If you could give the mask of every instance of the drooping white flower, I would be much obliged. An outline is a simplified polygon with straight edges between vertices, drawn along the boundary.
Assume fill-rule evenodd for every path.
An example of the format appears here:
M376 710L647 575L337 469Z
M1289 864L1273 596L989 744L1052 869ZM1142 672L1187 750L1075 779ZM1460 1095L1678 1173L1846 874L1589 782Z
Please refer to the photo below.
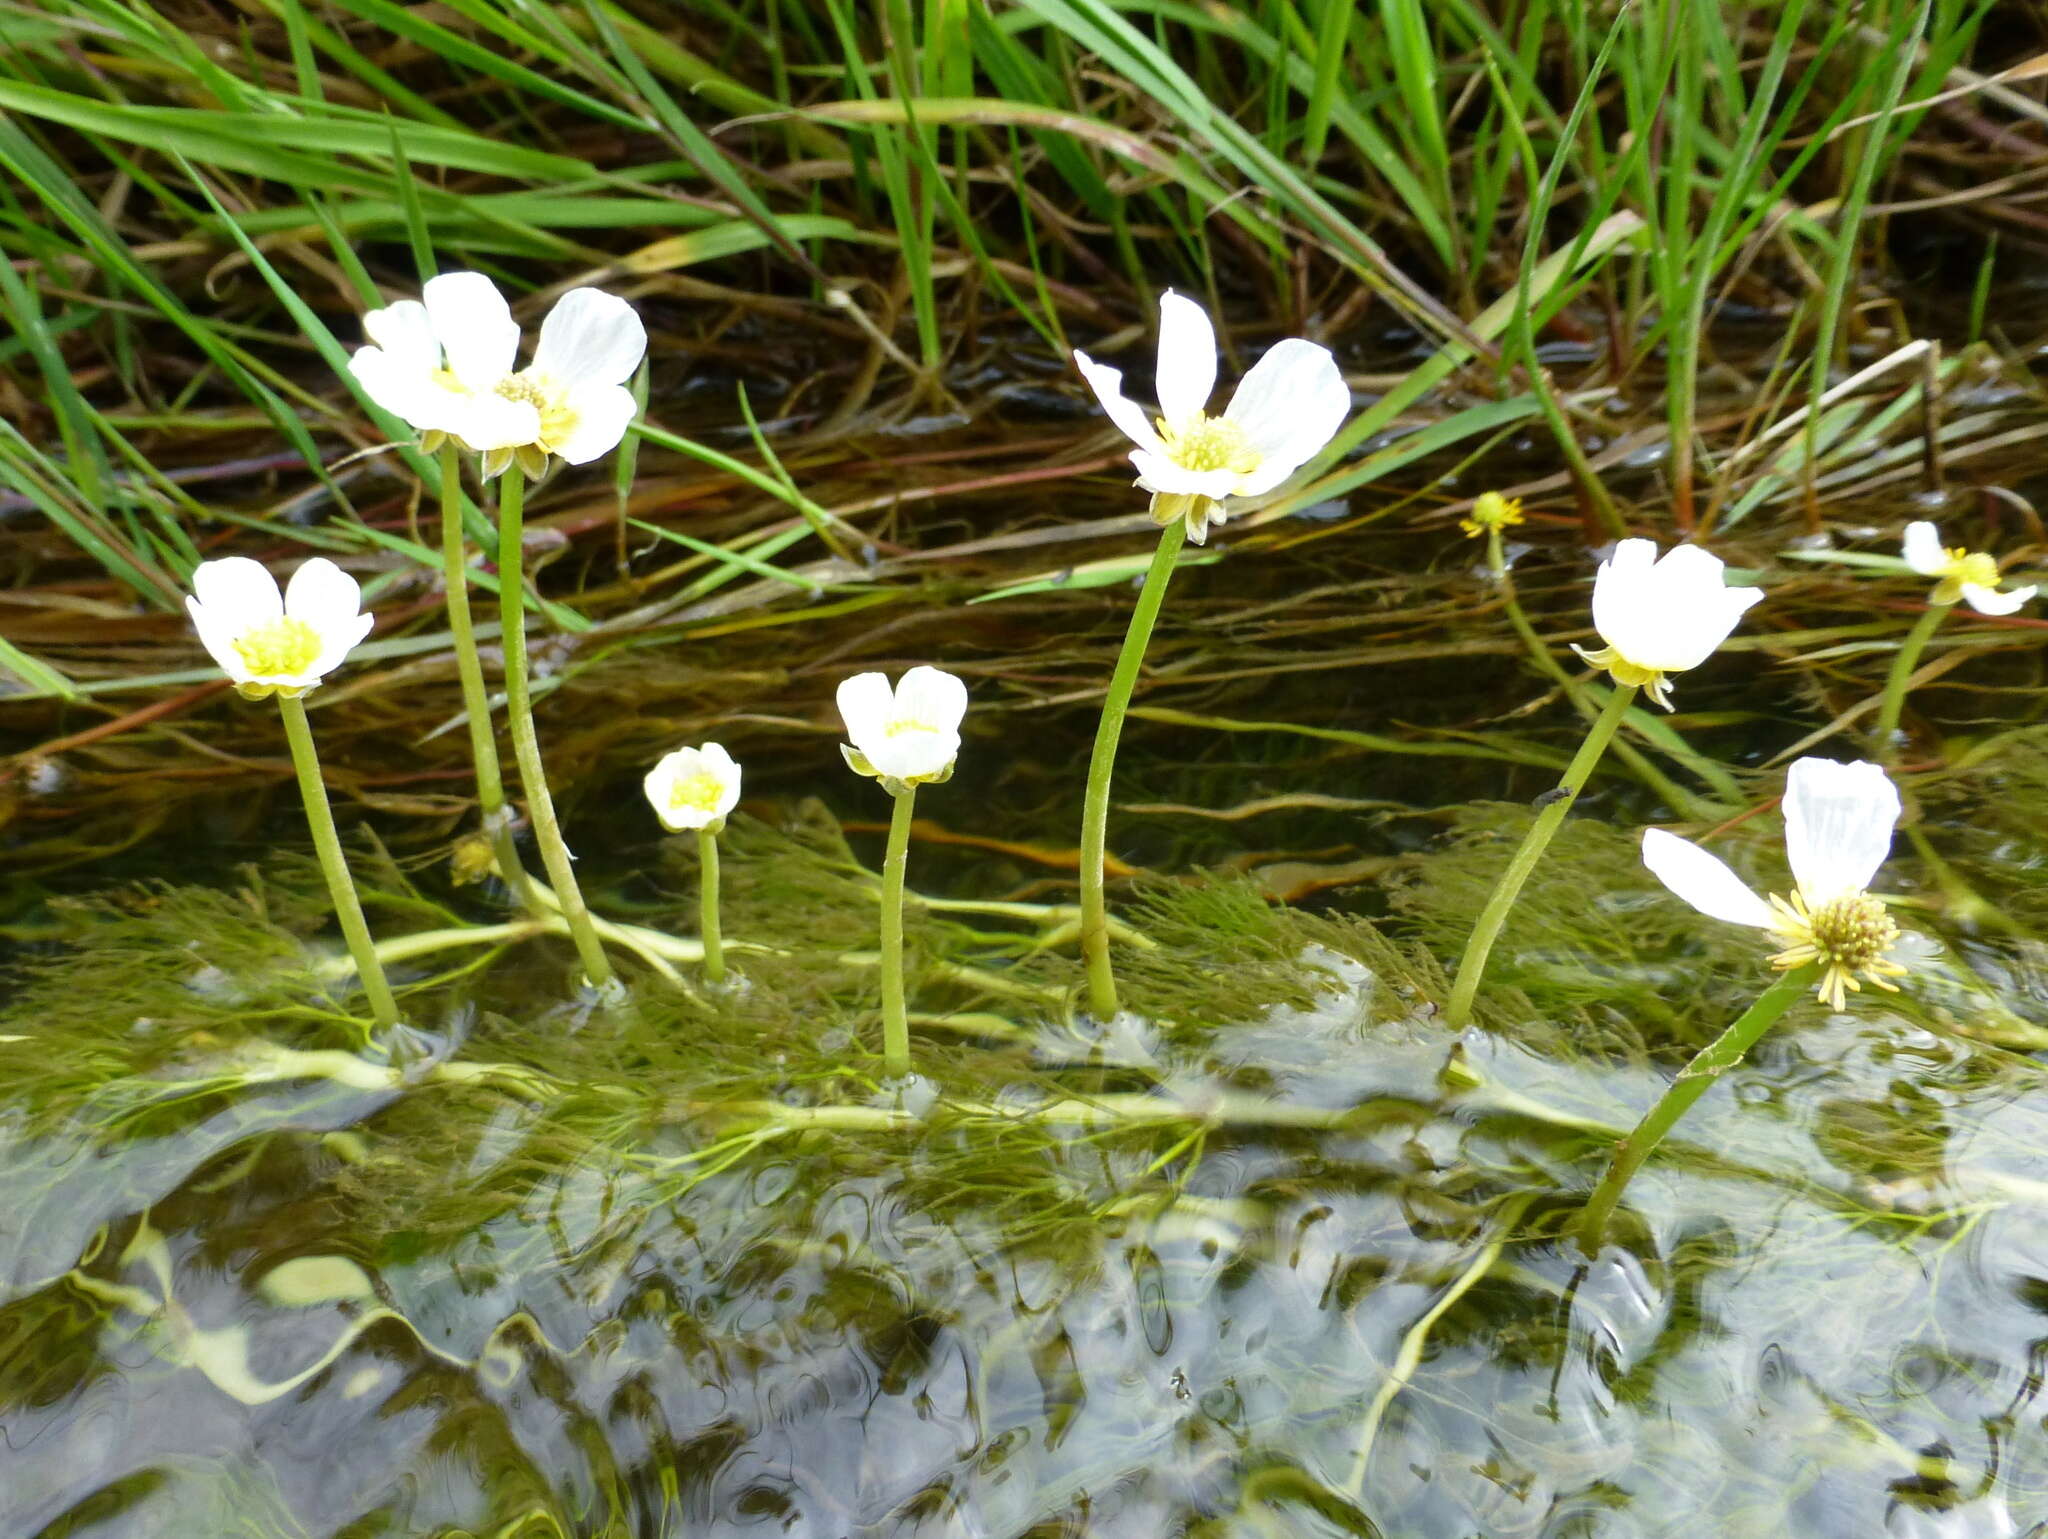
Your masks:
M1930 601L1938 605L1952 605L1961 600L1980 613L2003 616L2014 612L2035 595L2036 587L2027 586L2000 592L1998 560L1988 553L1971 551L1964 547L1943 548L1935 524L1919 520L1907 526L1903 543L1903 557L1915 573L1938 579Z
M1726 586L1722 561L1696 545L1678 545L1659 559L1654 541L1646 539L1621 540L1596 574L1592 603L1593 623L1605 646L1597 650L1574 647L1586 661L1609 672L1617 682L1641 687L1651 700L1669 711L1669 675L1698 666L1724 642L1743 614L1763 596L1763 589Z
M968 703L965 685L956 675L922 664L907 671L892 691L885 674L870 671L844 680L837 690L837 702L850 743L841 747L848 764L856 773L876 777L892 792L922 784L942 782L950 777L960 746L959 726Z
M544 320L531 365L515 370L521 333L506 301L488 276L458 271L427 280L420 301L406 300L365 315L364 329L371 342L352 357L349 369L373 401L419 430L431 450L446 436L483 455L483 473L493 477L515 461L530 478L543 474L551 455L577 465L596 459L618 445L638 406L626 385L647 348L644 327L629 303L601 290L577 287L562 295Z
M1168 290L1161 298L1156 384L1161 411L1156 423L1121 391L1121 370L1097 364L1078 350L1074 361L1112 420L1137 446L1130 457L1141 473L1137 485L1155 494L1154 511L1162 525L1185 516L1191 540L1205 542L1208 522L1224 522L1225 512L1216 506L1223 498L1259 496L1276 488L1331 440L1351 408L1351 395L1329 350L1302 339L1286 339L1272 346L1247 373L1220 417L1206 414L1217 376L1217 346L1211 321L1195 302Z
M261 699L275 692L295 698L320 683L370 631L375 617L360 611L360 589L356 581L327 558L315 557L298 566L283 594L266 566L243 556L203 562L193 574L194 594L186 602L202 643L245 698Z
M647 797L664 826L672 831L706 829L718 833L740 797L741 767L720 744L708 742L701 747L683 747L664 756L643 779Z
M1898 792L1878 765L1866 762L1844 763L1808 757L1792 764L1783 801L1786 848L1796 887L1791 897L1760 897L1721 860L1691 842L1659 829L1645 830L1642 843L1643 862L1668 889L1707 916L1772 932L1788 944L1770 960L1781 971L1819 962L1823 968L1817 996L1839 1011L1862 979L1888 991L1908 969L1890 957L1901 934L1880 900L1866 890L1888 853L1901 806Z

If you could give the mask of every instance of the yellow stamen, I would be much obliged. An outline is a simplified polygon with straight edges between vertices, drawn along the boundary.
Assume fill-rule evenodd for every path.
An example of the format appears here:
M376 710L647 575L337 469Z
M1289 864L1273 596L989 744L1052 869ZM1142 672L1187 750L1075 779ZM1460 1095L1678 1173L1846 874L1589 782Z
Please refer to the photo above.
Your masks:
M1835 1010L1843 1010L1848 992L1861 990L1858 976L1881 989L1897 992L1891 978L1907 975L1908 969L1888 956L1901 934L1879 898L1860 892L1836 898L1815 909L1797 892L1789 899L1773 894L1769 900L1776 914L1774 928L1791 945L1771 958L1772 967L1786 971L1817 962L1824 965L1816 996Z
M1491 529L1502 529L1526 522L1521 500L1507 498L1496 492L1488 491L1477 498L1469 517L1460 521L1459 528L1468 537L1481 537Z
M692 811L709 813L716 810L723 791L723 784L718 777L708 772L701 772L678 779L671 787L669 798L670 809L677 812Z
M1935 574L1939 579L1931 600L1938 604L1954 604L1962 598L1965 585L1996 589L2001 578L1996 558L1987 552L1973 552L1964 547L1952 547L1944 550L1945 560Z
M1648 699L1667 711L1673 709L1669 697L1669 677L1666 671L1634 663L1622 657L1612 645L1592 650L1574 645L1573 649L1593 668L1606 670L1617 683L1640 688Z
M1197 472L1227 470L1241 476L1250 474L1259 467L1261 456L1240 425L1226 418L1198 415L1176 428L1160 418L1157 425L1168 458L1180 468Z
M300 675L306 672L318 658L323 647L319 632L305 622L285 615L249 629L234 639L233 646L249 672L257 676Z

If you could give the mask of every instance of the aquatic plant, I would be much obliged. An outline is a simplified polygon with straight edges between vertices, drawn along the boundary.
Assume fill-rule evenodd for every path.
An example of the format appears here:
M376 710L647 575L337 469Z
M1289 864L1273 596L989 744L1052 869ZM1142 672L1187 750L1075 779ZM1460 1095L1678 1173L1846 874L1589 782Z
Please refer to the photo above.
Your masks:
M1162 411L1156 425L1121 392L1122 373L1075 351L1075 363L1115 425L1137 446L1128 456L1141 473L1136 486L1151 493L1151 517L1163 527L1104 699L1084 792L1080 865L1083 945L1091 1010L1104 1020L1118 1009L1104 891L1108 804L1117 748L1133 689L1183 540L1205 543L1209 524L1224 522L1223 500L1271 493L1328 445L1350 410L1351 396L1332 355L1319 345L1293 337L1274 344L1247 373L1220 417L1206 413L1218 373L1215 330L1201 307L1169 289L1159 300L1159 344L1155 385Z
M837 690L837 703L849 741L841 746L845 762L855 773L876 779L892 798L892 813L882 877L880 955L885 1068L891 1076L900 1078L910 1071L909 1041L903 975L903 898L908 846L916 791L920 785L943 783L952 776L960 746L959 728L968 704L967 689L959 677L925 664L907 670L892 690L885 674L865 673L844 680Z
M377 954L340 845L303 700L371 630L375 616L361 612L361 593L356 581L323 557L302 562L282 594L269 570L249 558L231 557L199 565L187 606L204 645L247 700L274 696L279 706L311 835L333 903L378 1028L397 1026L399 1011Z
M1900 643L1887 676L1872 735L1875 750L1886 764L1895 762L1900 744L1899 726L1907 693L1924 649L1955 604L1965 602L1978 613L1996 616L2012 615L2036 594L2034 585L2002 589L1997 557L1963 547L1943 547L1935 524L1917 520L1905 528L1902 556L1912 572L1937 579L1924 611Z
M639 405L624 382L636 372L647 347L644 327L629 304L598 289L578 288L565 293L544 319L532 364L516 370L520 330L496 284L480 273L459 272L428 279L419 301L402 301L364 317L373 344L356 352L348 367L373 399L420 430L423 450L459 448L478 454L482 479L497 479L498 573L507 721L537 846L590 984L604 990L615 983L558 823L533 720L525 631L523 505L525 479L542 477L556 456L574 465L591 462L617 447ZM442 470L443 572L475 748L487 734L488 712L467 611L467 574L459 537L459 477L452 458ZM476 753L485 821L506 881L525 888L495 794L495 749Z
M1596 573L1592 603L1594 625L1605 645L1596 651L1575 648L1591 664L1610 673L1615 686L1529 832L1511 858L1466 945L1447 1008L1453 1026L1467 1022L1491 949L1523 886L1607 748L1639 688L1668 710L1669 675L1699 666L1726 640L1743 614L1764 595L1760 588L1726 586L1722 561L1695 545L1678 546L1659 559L1652 540L1622 540Z
M663 757L644 777L644 792L662 824L671 831L693 831L697 837L700 879L700 932L706 977L715 984L725 979L720 918L720 871L717 838L741 796L742 768L717 742L700 746L680 748Z
M1762 898L1717 856L1662 829L1644 830L1642 862L1671 891L1709 918L1765 930L1787 944L1769 960L1784 975L1720 1036L1694 1057L1615 1152L1580 1221L1579 1232L1587 1250L1597 1251L1610 1214L1631 1177L1673 1127L1723 1073L1735 1066L1807 987L1837 1012L1864 981L1891 992L1910 969L1894 955L1902 938L1882 899L1869 894L1869 885L1889 853L1902 802L1880 765L1802 758L1788 773L1783 803L1786 855L1796 882L1791 896Z

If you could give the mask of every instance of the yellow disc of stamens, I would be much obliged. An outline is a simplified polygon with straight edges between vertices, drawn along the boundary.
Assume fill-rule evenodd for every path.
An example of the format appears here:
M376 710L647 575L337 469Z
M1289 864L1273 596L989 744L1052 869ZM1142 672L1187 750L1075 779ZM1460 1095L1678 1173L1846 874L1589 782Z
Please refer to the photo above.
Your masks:
M709 773L700 773L677 780L670 790L669 803L672 811L712 812L716 809L723 791L723 784L717 776Z
M286 615L247 630L233 641L234 648L249 672L260 677L302 675L315 663L322 650L321 636L309 624Z
M1860 990L1859 978L1885 990L1897 990L1890 979L1905 975L1909 969L1889 958L1900 932L1880 900L1864 892L1835 898L1815 909L1799 893L1788 899L1773 894L1769 900L1776 914L1775 928L1791 945L1770 959L1773 967L1786 971L1818 962L1823 969L1816 996L1836 1010L1844 1008L1847 992Z
M1168 456L1178 467L1195 472L1226 470L1246 476L1259 467L1261 457L1239 424L1226 418L1198 416L1176 429L1161 420L1158 427Z

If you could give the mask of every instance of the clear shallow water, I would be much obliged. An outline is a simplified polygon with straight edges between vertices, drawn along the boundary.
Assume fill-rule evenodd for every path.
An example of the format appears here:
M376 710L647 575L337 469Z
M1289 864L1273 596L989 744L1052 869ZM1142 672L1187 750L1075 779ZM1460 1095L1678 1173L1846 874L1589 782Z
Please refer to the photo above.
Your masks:
M106 954L35 982L0 1023L9 1201L0 1212L0 1534L864 1535L1969 1536L2048 1532L2048 1444L2037 1402L2048 1321L2048 1098L2032 1060L1947 1028L2023 1034L2027 1026L1958 959L1932 965L1919 994L1840 1016L1797 1010L1634 1185L1613 1245L1591 1262L1561 1235L1611 1139L1662 1087L1671 1054L1633 1026L1632 991L1703 1031L1757 973L1741 942L1645 927L1649 891L1620 885L1568 945L1518 944L1515 966L1501 1015L1455 1039L1433 1021L1434 974L1361 926L1282 914L1224 888L1170 893L1144 921L1164 948L1132 969L1152 1021L1096 1040L1042 1004L928 987L926 1003L1000 1013L1013 1034L920 1032L921 1083L900 1099L840 1067L866 1025L862 977L809 958L756 963L750 993L707 1011L649 994L625 1017L552 1006L555 957L507 964L454 985L426 1056L394 1069L289 1003L312 996L287 881L259 919L246 899L177 897L100 924ZM859 930L859 898L819 863L807 922L823 947ZM1588 826L1566 848L1531 914L1572 895L1615 838ZM1562 1005L1589 964L1610 968L1624 936L1635 949L1601 1009ZM1063 981L1061 961L1013 968L1022 984ZM927 924L928 953L964 942Z

